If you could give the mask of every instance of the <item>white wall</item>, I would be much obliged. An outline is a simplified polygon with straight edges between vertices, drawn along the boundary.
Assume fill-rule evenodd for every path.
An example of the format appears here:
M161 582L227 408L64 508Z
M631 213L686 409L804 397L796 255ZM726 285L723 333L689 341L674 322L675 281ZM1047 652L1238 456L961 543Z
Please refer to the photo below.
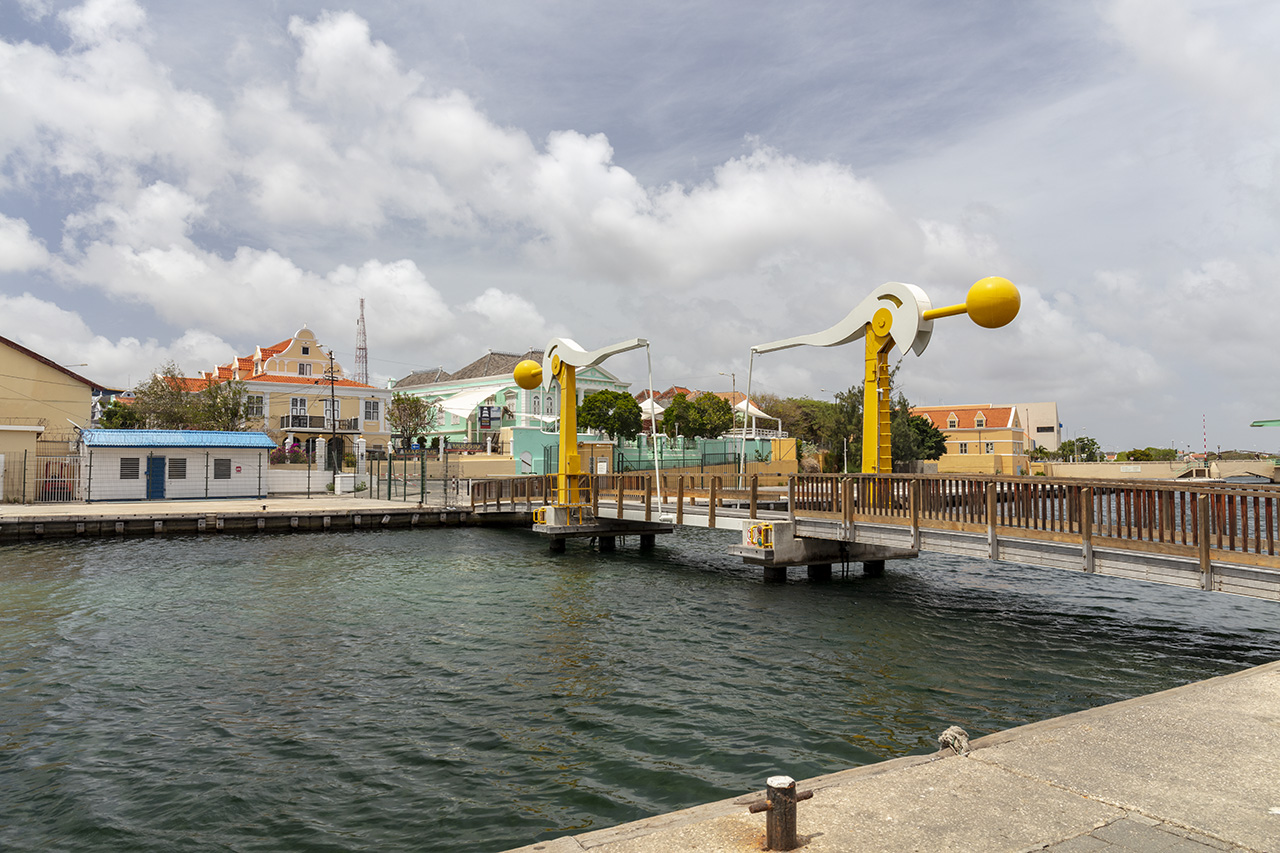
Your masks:
M165 458L164 499L256 497L266 494L268 468L267 451L263 449L229 448L87 448L82 451L82 492L89 501L110 500L146 500L148 457L161 457ZM121 478L122 459L137 459L138 475L136 479ZM186 463L185 477L175 477L178 472L173 462L184 459ZM225 460L226 479L214 476L222 467L217 460Z

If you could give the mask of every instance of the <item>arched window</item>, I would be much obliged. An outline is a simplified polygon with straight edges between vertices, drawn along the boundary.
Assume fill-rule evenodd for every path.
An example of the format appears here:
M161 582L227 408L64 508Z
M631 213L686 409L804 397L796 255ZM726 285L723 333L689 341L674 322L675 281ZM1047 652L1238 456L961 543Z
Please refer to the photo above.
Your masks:
M534 416L541 416L541 396L537 394L532 394L531 411Z

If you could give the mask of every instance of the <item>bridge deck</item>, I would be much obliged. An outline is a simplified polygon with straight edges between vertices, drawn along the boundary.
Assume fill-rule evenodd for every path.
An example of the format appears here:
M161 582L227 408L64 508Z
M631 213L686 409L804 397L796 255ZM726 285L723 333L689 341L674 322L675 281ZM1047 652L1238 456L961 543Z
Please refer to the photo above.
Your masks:
M771 495L752 482L738 490L723 488L723 477L672 477L661 486L662 502L653 475L583 476L579 487L590 492L597 516L736 530L771 521L794 522L796 537L945 553L1129 578L1280 601L1280 563L1275 540L1280 524L1280 487L1205 484L910 475L793 475L784 490ZM539 506L554 500L554 478L530 477L477 483L471 499L476 512Z

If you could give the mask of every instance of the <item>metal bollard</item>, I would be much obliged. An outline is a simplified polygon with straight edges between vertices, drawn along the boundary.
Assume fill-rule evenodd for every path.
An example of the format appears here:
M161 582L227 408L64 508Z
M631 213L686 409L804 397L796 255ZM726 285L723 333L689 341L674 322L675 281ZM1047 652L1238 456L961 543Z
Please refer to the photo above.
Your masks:
M788 776L774 776L768 778L766 784L766 799L749 805L749 813L767 812L765 850L792 850L799 846L797 835L797 817L796 802L813 797L813 791L803 791L797 792L795 780Z

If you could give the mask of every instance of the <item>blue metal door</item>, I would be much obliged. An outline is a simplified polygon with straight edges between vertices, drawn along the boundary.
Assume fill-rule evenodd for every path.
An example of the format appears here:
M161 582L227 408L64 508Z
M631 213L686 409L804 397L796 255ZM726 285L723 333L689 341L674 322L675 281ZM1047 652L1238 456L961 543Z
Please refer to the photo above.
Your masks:
M166 457L149 456L147 461L146 474L146 499L165 499L165 481Z

